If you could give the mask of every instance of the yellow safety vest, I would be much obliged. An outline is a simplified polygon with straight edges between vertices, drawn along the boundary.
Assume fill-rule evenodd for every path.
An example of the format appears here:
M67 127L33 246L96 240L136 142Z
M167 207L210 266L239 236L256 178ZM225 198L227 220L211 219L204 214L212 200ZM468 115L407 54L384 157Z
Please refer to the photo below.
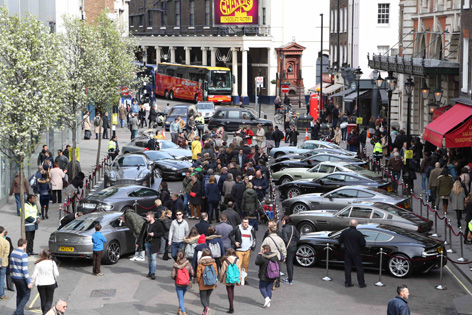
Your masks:
M114 140L110 140L108 144L108 151L115 151L116 149L116 142Z
M29 217L37 218L38 213L36 205L33 205L27 202L25 204L25 219Z
M195 123L198 124L204 124L204 119L201 115L200 117L196 117L195 119Z
M382 150L382 146L380 142L377 142L374 147L373 151L374 155L376 153L380 153L384 152Z
M468 224L469 231L472 231L472 219Z

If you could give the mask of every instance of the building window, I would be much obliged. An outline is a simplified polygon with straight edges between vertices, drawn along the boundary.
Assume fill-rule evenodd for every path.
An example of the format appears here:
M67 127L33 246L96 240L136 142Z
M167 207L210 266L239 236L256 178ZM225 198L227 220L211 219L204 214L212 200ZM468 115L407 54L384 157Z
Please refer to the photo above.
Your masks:
M331 26L330 24L331 28L330 26L331 33L334 33L334 10L331 10L330 18L330 22Z
M148 11L148 25L146 26L151 27L152 27L153 23L152 22L152 11Z
M178 0L175 3L175 24L176 26L180 26L180 18L181 14L180 9L180 1Z
M143 19L144 15L142 14L140 15L139 16L139 26L142 27L143 25Z
M344 32L347 32L348 30L348 9L346 6L344 9Z
M379 3L378 6L378 24L389 24L389 8L390 4L388 3Z
M263 23L261 24L266 25L266 8L262 8L262 13Z
M462 67L462 84L461 91L465 93L468 93L469 87L469 38L464 37L463 40L463 53L462 60L463 58Z
M389 46L387 44L386 46L382 45L383 46L377 46L378 53L381 55L384 55L389 50Z
M135 17L131 16L129 18L129 23L130 27L134 27L134 18Z
M339 18L340 28L339 32L342 33L344 30L344 11L341 7L339 10L340 16Z
M161 15L161 24L162 26L166 26L167 24L167 20L166 3L164 2L162 3L161 4L161 10L162 8Z
M195 0L190 0L190 25L194 26L195 24Z
M209 0L205 0L205 25L210 25L211 9L211 1Z

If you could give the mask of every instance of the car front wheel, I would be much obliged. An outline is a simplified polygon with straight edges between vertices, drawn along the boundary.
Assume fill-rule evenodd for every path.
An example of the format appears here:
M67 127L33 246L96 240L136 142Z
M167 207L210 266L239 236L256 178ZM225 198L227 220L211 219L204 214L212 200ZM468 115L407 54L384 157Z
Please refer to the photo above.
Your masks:
M278 158L284 155L286 153L282 152L278 152L274 154L274 158Z
M104 256L102 260L104 264L108 264L112 265L117 263L120 257L121 253L121 248L119 242L115 240L112 240L108 245L104 254Z
M313 232L317 231L316 230L315 226L312 223L308 222L302 222L302 223L298 225L298 230L299 228L300 233L305 234Z
M153 172L154 179L155 178L162 178L162 170L160 168L156 167Z
M296 187L293 187L289 189L287 193L288 198L291 198L301 195L301 191L300 189Z
M413 269L412 266L411 261L405 259L408 259L408 257L402 254L394 254L388 261L388 269L392 276L396 277L397 278L404 278L408 277L411 273Z
M299 246L296 252L296 261L300 266L305 267L310 267L315 265L316 263L315 250L312 246L306 244L302 244L304 245Z
M307 206L305 204L301 203L297 203L293 206L292 207L292 213L295 214L302 212L307 211L309 210Z
M282 184L285 184L290 182L293 180L288 176L283 176L280 180L281 185Z

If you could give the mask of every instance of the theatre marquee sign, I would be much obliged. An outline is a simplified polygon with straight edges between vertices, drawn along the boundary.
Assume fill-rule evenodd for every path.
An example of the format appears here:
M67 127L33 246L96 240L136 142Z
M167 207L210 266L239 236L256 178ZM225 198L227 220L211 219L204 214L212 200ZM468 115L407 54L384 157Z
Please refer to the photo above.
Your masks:
M243 24L258 24L258 0L216 0L214 5L215 13L215 24L220 25Z

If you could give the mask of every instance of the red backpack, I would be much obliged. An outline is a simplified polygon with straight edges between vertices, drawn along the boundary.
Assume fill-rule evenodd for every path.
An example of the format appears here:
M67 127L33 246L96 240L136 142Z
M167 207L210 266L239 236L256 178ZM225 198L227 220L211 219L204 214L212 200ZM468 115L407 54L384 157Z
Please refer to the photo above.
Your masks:
M190 284L190 279L188 269L185 267L181 269L177 269L176 276L176 285L182 286L186 286Z

